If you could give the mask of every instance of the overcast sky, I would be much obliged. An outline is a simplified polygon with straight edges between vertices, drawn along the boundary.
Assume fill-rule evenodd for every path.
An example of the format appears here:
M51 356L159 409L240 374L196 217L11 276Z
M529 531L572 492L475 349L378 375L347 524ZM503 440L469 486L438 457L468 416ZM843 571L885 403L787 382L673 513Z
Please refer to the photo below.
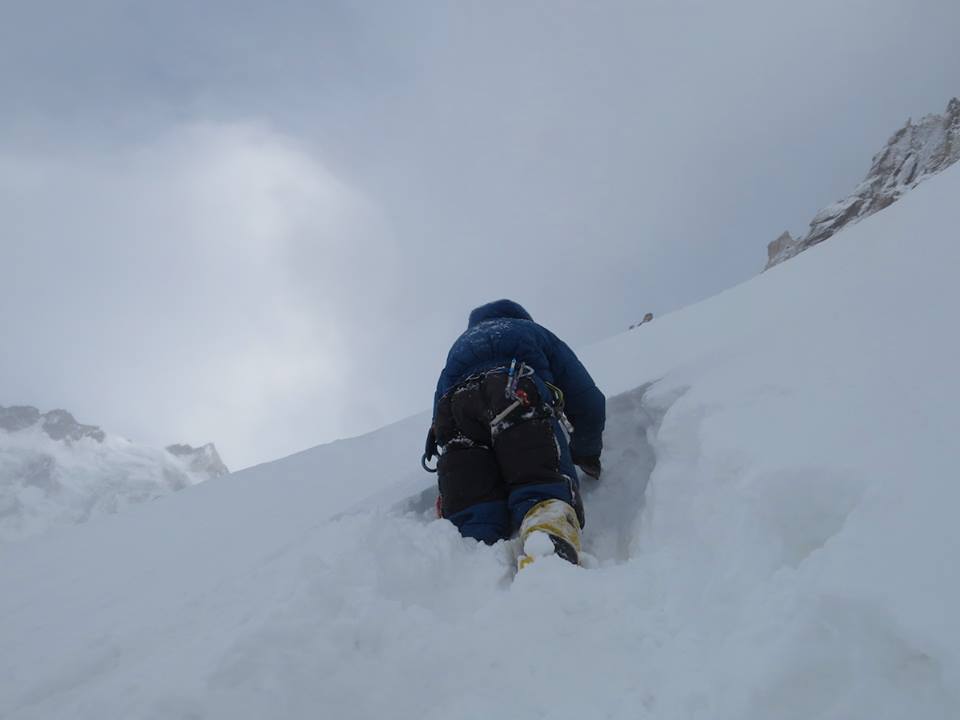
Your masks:
M377 427L428 407L446 351L477 303L511 296L576 348L616 333L652 310L658 316L749 278L765 264L765 245L785 229L801 233L817 209L851 191L887 138L908 118L941 111L960 90L960 4L954 0L467 2L38 1L5 4L0 37L0 266L2 273L0 403L67 408L81 420L150 444L214 441L234 469Z

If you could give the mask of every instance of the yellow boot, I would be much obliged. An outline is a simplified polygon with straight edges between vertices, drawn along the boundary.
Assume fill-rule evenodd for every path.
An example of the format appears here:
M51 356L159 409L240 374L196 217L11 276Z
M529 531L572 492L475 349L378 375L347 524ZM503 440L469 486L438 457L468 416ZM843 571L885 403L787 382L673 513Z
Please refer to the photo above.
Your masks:
M579 554L581 550L581 531L578 519L574 508L564 501L556 499L548 499L535 504L524 516L519 533L522 553L518 559L518 569L522 569L533 562L536 557L555 554L574 564L579 564Z

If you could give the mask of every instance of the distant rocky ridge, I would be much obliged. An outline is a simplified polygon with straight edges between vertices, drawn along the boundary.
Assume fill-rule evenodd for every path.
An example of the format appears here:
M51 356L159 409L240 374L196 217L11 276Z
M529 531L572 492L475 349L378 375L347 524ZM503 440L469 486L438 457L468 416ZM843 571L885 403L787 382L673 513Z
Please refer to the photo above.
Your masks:
M175 444L165 447L166 451L185 462L190 472L197 474L204 474L210 477L217 477L230 473L220 457L213 443L208 443L196 448L187 444Z
M768 245L768 260L766 270L827 239L843 228L887 207L929 177L943 170L960 159L960 99L954 98L948 103L945 113L928 115L915 124L911 120L891 137L884 149L873 158L872 166L866 177L850 196L821 210L810 223L810 229L804 237L796 239L787 231Z
M39 425L45 434L53 440L63 440L78 441L85 437L90 438L101 444L105 438L105 433L97 426L79 424L69 412L57 409L41 414L37 408L30 406L14 406L8 407L0 406L0 429L9 432L14 432L34 426Z
M154 499L230 472L212 443L197 447L184 444L171 445L164 449L141 445L108 433L96 426L80 423L66 410L54 410L44 413L31 406L0 406L0 542L19 540L42 533L54 526L84 522L95 516L117 512L130 505Z

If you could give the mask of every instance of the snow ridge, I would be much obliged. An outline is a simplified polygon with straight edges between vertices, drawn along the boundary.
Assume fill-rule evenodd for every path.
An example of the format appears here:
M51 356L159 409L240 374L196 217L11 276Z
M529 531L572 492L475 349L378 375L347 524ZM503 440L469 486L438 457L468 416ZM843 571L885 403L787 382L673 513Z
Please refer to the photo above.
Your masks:
M821 210L811 221L809 231L804 237L796 239L787 231L768 245L768 260L766 270L827 239L845 227L887 207L922 182L960 159L960 99L954 98L949 101L945 113L927 115L915 124L910 120L891 137L884 149L873 158L872 165L866 177L850 196Z

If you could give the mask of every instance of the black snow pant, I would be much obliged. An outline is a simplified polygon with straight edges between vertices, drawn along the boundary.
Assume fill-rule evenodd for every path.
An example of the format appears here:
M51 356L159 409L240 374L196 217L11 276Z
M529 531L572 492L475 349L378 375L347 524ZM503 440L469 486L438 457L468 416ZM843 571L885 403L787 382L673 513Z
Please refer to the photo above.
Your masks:
M438 463L438 478L443 516L455 524L463 535L489 543L508 537L518 528L528 510L542 500L556 498L574 505L583 524L583 512L579 494L579 484L566 439L553 408L553 393L537 376L528 373L517 381L517 394L527 401L503 416L515 399L506 395L508 376L505 370L499 369L469 378L439 400L435 422L436 439L441 453Z

